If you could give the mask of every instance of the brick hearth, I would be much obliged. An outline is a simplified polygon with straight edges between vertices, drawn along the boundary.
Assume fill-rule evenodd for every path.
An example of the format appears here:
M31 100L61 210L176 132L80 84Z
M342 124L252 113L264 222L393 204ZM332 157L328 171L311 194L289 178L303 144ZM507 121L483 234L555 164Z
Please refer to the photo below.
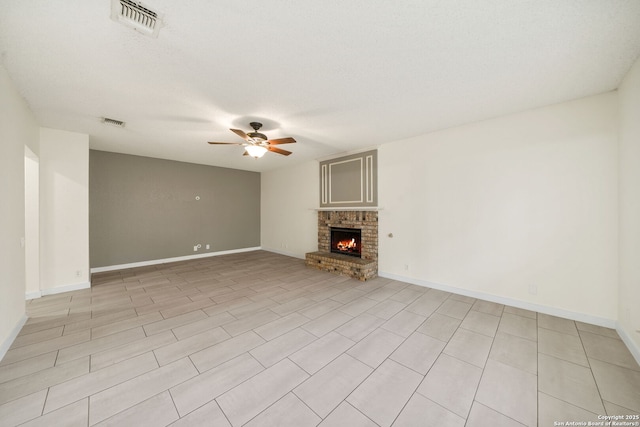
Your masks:
M318 211L318 251L307 253L305 257L307 266L326 271L334 272L364 281L376 277L378 268L378 212L369 210L341 211L334 210L330 211ZM330 231L331 227L360 229L362 234L361 241L362 248L361 259L346 255L330 253Z

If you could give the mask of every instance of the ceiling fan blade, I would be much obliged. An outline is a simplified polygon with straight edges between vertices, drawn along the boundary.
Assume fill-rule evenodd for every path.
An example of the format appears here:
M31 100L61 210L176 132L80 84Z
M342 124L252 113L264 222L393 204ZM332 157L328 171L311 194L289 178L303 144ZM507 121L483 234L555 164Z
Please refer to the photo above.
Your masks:
M250 141L250 137L243 131L238 129L229 129L233 132L242 138L247 141Z
M287 156L291 154L291 152L274 147L270 146L266 146L267 150L275 153Z
M288 137L287 138L271 139L266 142L272 145L284 144L291 143L295 143L296 141L294 138Z
M217 144L234 145L244 145L244 143L225 142L224 142L207 142L210 144Z

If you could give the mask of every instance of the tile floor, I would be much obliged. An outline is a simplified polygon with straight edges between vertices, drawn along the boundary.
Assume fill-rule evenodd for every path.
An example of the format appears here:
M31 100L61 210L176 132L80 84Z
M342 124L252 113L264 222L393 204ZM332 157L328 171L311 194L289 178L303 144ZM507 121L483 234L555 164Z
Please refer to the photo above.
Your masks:
M261 251L93 275L93 289L44 297L27 303L30 318L0 364L0 426L296 426L554 426L554 422L598 421L598 415L637 415L640 411L640 368L613 330L381 278L364 283L307 268L301 260Z

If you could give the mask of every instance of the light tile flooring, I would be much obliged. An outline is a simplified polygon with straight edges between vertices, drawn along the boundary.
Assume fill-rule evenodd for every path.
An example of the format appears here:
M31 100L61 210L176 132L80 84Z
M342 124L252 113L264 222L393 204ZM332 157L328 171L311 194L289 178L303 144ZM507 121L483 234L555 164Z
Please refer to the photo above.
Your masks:
M613 330L381 278L364 283L306 268L301 260L261 251L93 275L93 288L31 300L26 307L30 318L0 364L0 426L49 426L325 426L553 426L555 421L598 421L598 415L634 415L640 413L640 368Z

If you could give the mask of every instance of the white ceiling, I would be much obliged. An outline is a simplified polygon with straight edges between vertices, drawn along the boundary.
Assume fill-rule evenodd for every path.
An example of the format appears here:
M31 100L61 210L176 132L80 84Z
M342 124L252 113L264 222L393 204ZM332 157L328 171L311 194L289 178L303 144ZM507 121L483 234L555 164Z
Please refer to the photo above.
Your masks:
M448 127L613 90L640 54L640 0L400 0L396 1L174 0L144 0L143 5L164 14L164 26L155 40L110 19L111 0L0 0L0 59L42 126L90 134L90 148L256 171L262 171L415 136ZM282 147L294 152L289 158L270 153L258 160L244 156L241 146L210 146L207 141L241 142L228 128L250 129L247 123L258 120L266 124L261 131L271 138L294 136L299 143ZM99 121L104 116L127 122L124 129L106 126Z

